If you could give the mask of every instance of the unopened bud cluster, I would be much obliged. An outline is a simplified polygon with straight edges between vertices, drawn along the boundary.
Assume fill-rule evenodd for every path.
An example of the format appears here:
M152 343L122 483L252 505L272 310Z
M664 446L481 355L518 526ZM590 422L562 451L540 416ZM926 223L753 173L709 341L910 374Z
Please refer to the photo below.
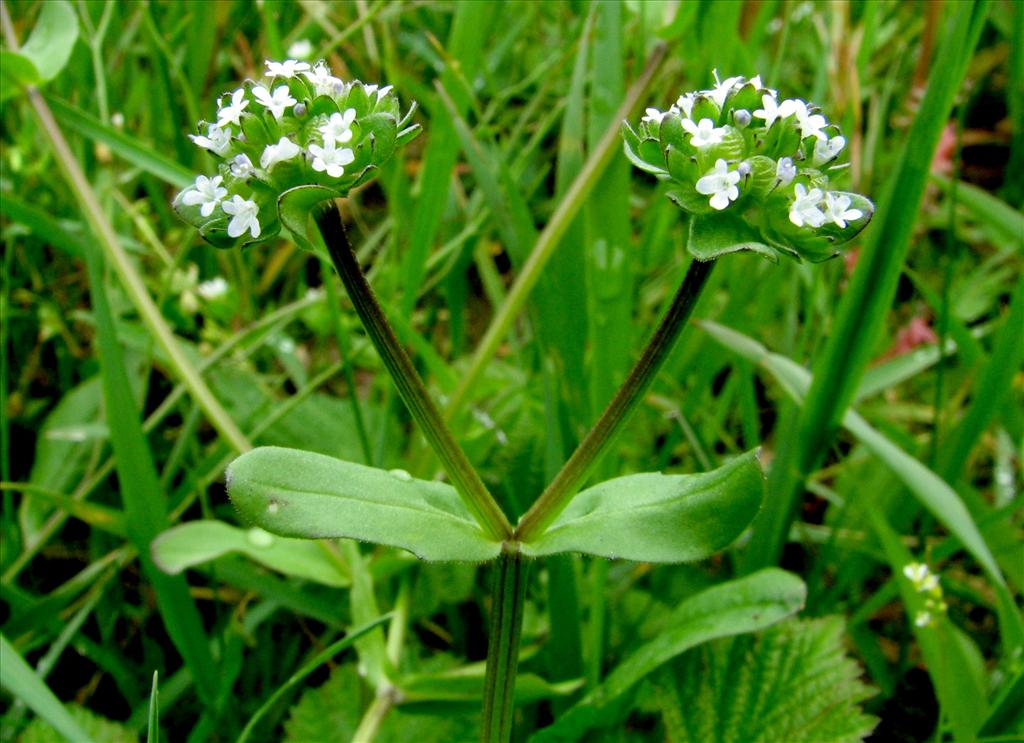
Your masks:
M914 622L917 627L925 627L931 625L937 617L945 614L947 610L938 576L930 571L927 565L922 563L912 562L903 567L903 575L913 584L916 592L925 595L924 607L915 614Z
M799 99L779 100L777 91L764 87L760 78L731 77L721 81L715 72L715 88L683 94L666 112L649 107L636 130L624 122L625 152L635 166L679 187L668 194L679 207L693 215L728 214L737 216L756 230L762 241L781 253L813 261L826 260L865 227L873 212L872 202L858 194L832 190L830 181L845 165L838 163L847 142L836 125L829 122L816 106Z
M250 82L219 97L216 121L199 123L199 134L189 136L196 145L213 153L220 161L215 174L198 176L194 184L181 192L174 201L175 209L211 243L223 247L269 239L280 230L280 198L290 190L304 186L318 186L339 197L371 178L375 169L389 159L396 147L417 135L419 125L407 126L415 107L401 117L398 100L390 87L343 81L332 75L326 64L287 60L283 62L268 62L264 82Z

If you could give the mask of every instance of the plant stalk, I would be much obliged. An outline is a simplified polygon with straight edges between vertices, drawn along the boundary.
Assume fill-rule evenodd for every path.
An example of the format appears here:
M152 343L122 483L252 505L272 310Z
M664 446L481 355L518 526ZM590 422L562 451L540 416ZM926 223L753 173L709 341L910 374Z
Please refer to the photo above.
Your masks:
M514 707L515 686L529 563L517 552L504 551L496 562L492 595L493 600L486 667L481 737L482 743L507 743L511 738Z
M348 239L337 205L332 202L317 211L314 216L332 261L344 284L357 314L394 382L404 403L441 461L454 486L480 525L498 542L510 539L513 529L504 514L481 480L448 428L430 397L420 376L404 348L398 340L362 270Z
M606 408L597 422L549 485L520 521L515 533L515 539L525 542L539 535L562 512L585 481L650 386L660 368L670 353L697 302L716 261L703 262L692 260L684 279L654 334L623 384Z

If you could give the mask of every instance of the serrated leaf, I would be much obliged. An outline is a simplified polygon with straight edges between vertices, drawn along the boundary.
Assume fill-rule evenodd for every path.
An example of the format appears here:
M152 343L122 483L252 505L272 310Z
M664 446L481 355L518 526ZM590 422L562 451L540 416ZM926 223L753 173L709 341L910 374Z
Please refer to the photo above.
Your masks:
M863 740L873 729L877 720L863 713L858 704L871 696L874 692L859 680L861 671L855 662L846 656L842 640L843 622L835 616L818 619L788 621L757 634L718 640L684 655L673 666L678 696L678 714L683 723L673 743L730 743L737 740L747 743L850 743Z
M756 453L752 450L712 472L691 475L637 474L609 480L581 492L539 537L521 547L524 555L541 556L567 552L578 552L616 559L671 563L702 559L728 546L746 527L757 513L764 492L764 480Z
M500 543L488 539L451 486L443 483L418 480L401 470L389 472L304 451L262 446L239 457L228 468L228 492L243 519L279 536L306 538L349 538L406 549L425 560L478 562L493 559L500 552Z
M151 549L154 560L161 570L173 575L231 553L241 553L267 567L290 576L312 580L325 585L340 587L350 585L349 576L343 574L322 548L312 541L277 537L259 529L243 529L215 520L201 520L181 524L165 531L154 540Z
M697 260L708 261L730 253L742 251L752 251L774 262L778 263L778 256L772 248L762 242L759 233L743 220L724 212L695 215L691 218L687 249Z
M805 584L796 575L774 568L768 568L748 576L704 590L681 603L665 621L663 630L652 640L638 648L621 663L594 689L549 727L529 739L535 743L550 743L581 740L591 728L608 723L616 711L621 697L632 690L635 685L664 664L695 646L713 639L751 632L767 627L793 614L802 607L806 596Z

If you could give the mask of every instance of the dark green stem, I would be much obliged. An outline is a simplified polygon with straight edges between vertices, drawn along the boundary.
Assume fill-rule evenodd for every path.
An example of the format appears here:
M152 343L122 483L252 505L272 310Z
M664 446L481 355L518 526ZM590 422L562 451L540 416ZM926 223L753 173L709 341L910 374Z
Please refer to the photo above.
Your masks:
M671 351L698 300L715 263L693 260L683 281L654 334L627 378L596 423L554 479L520 521L515 533L516 540L526 542L539 535L565 508L593 470L600 458L644 395Z
M503 552L496 562L492 594L493 600L485 681L481 738L484 743L506 743L511 739L516 677L528 573L528 564L518 552Z
M345 286L356 312L390 375L410 413L425 435L464 502L484 530L498 542L510 539L512 527L443 421L410 358L397 338L365 277L347 237L339 210L334 202L316 211L315 218L333 263Z

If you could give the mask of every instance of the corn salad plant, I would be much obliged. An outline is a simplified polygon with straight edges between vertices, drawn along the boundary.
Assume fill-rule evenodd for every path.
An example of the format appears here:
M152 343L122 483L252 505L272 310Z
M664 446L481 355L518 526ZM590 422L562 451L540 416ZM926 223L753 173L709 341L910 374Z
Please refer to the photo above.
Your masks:
M1023 734L1020 508L1021 237L1024 15L1014 3L618 2L566 3L0 3L3 121L0 431L0 739L52 740L701 741L1007 740Z

